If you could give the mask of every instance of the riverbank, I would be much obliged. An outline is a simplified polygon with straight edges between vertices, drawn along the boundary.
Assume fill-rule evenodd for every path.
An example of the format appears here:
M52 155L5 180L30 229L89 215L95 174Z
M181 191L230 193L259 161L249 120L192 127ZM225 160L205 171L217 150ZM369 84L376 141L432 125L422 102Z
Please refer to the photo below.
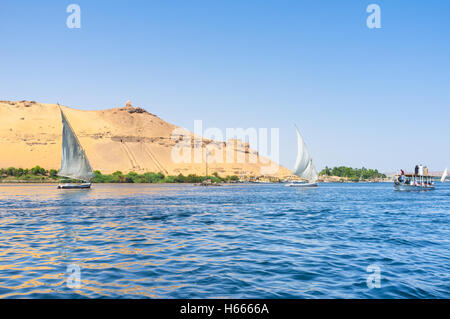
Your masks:
M319 182L328 183L356 183L360 182L367 183L375 183L392 182L393 180L392 178L386 177L382 178L378 178L358 179L345 177L335 176L319 176Z
M239 178L235 175L222 177L216 173L206 176L201 176L193 174L185 175L181 174L167 176L161 173L148 172L141 174L135 172L131 172L124 174L119 171L109 174L103 174L97 170L91 180L92 183L152 183L202 183L213 184L238 182ZM45 170L38 165L31 169L16 168L12 167L5 169L0 169L0 183L59 183L63 178L57 175L57 169ZM65 182L75 182L77 181L65 179Z
M245 181L247 180L239 181L225 181L213 182L215 181L208 182L208 180L205 180L201 182L194 182L190 181L182 182L173 181L147 182L108 182L106 181L102 182L98 182L92 181L92 184L203 184L255 184L281 184L285 182L279 181L275 182L271 182ZM60 180L49 179L37 180L27 180L5 179L0 179L0 184L56 184L60 183ZM329 180L331 179L323 180L319 179L318 183L391 183L392 179L376 180L377 181L369 180L354 181L350 180Z
M181 174L175 175L165 175L161 173L148 172L141 174L134 172L124 173L117 171L111 174L102 174L99 170L95 170L91 183L134 183L138 184L145 183L151 184L158 183L190 183L195 184L212 182L216 184L223 183L248 182L251 183L281 183L289 180L301 180L296 176L292 176L286 180L271 176L241 176L239 177L235 175L222 177L215 173L211 175L205 176L193 174L185 175ZM58 183L62 178L57 175L57 170L53 169L47 170L39 166L36 166L30 169L14 168L0 169L0 183ZM324 175L320 174L318 182L326 183L344 183L367 182L392 182L393 179L380 174L376 177L362 178L335 176Z

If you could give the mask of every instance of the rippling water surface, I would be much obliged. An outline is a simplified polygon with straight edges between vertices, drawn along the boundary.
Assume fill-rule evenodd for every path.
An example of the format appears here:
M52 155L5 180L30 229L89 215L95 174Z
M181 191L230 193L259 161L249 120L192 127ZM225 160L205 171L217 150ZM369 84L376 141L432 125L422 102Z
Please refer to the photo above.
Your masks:
M295 189L278 185L232 185L220 187L201 187L189 185L94 185L91 191L57 190L54 185L0 185L0 298L82 298L86 297L127 298L444 298L450 298L450 186L437 183L437 190L426 193L408 193L394 192L391 184L323 184L316 189ZM381 287L369 289L365 280L371 273L366 270L370 264L380 268ZM68 288L68 265L79 265L82 285L78 288Z

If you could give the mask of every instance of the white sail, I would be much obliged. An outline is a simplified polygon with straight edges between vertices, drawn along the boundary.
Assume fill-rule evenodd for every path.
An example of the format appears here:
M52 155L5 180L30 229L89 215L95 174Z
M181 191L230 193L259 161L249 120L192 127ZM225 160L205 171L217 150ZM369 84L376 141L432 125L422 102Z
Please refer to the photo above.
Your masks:
M443 184L447 176L448 172L447 168L446 168L443 173L442 178L441 176L441 181Z
M312 159L307 149L303 139L297 127L296 128L298 140L298 151L297 158L295 166L293 173L298 176L306 180L311 183L316 182L318 178L318 174L312 162Z
M62 110L60 108L63 126L62 137L62 154L61 167L58 173L59 176L85 181L89 181L94 176L92 169L85 153L68 121L67 120Z

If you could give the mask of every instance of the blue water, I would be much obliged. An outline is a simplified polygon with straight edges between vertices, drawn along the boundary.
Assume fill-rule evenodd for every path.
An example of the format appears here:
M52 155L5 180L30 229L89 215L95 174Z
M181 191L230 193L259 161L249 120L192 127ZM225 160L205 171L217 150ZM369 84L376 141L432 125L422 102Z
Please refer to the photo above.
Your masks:
M278 185L232 185L220 187L201 187L190 185L94 185L91 191L56 190L54 185L0 185L0 298L220 298L224 297L241 298L450 298L450 185L437 183L437 190L424 193L403 193L393 191L392 184L375 184L321 184L317 189L296 189ZM366 271L368 266L379 268L380 288L368 288L367 277L375 273ZM79 285L74 287L67 271L69 264L80 268Z

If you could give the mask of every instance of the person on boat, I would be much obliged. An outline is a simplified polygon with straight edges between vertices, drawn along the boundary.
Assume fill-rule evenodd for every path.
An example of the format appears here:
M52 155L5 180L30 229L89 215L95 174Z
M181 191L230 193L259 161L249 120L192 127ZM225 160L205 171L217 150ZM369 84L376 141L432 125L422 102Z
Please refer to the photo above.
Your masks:
M401 174L399 180L402 184L403 183L405 182L405 178L404 171L405 170L401 169Z

